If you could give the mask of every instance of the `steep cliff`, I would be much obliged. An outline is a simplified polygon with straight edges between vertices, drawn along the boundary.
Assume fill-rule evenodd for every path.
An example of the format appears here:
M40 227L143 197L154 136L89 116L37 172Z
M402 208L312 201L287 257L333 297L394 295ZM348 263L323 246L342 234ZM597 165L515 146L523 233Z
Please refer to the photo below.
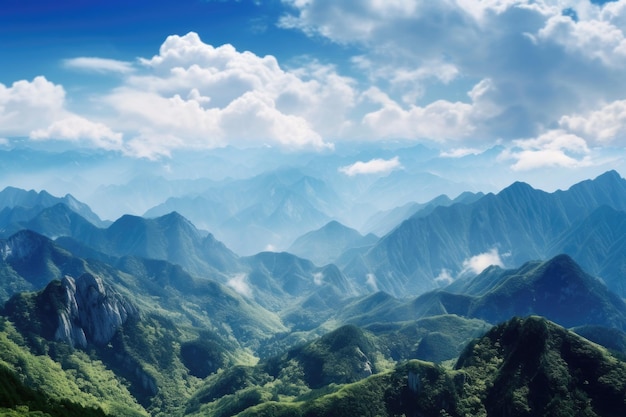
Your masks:
M17 327L48 339L66 342L74 347L85 347L90 343L101 345L107 344L119 328L130 319L139 317L138 309L110 287L104 284L101 278L86 272L77 279L67 276L60 280L51 281L42 292L18 294L9 301L5 308L7 314Z
M66 341L74 346L85 346L87 342L102 345L109 342L118 328L124 324L129 318L138 316L138 309L113 290L106 287L100 278L86 272L76 280L70 277L65 277L62 281L62 285L65 290L66 297L63 309L58 312L58 325L54 339Z

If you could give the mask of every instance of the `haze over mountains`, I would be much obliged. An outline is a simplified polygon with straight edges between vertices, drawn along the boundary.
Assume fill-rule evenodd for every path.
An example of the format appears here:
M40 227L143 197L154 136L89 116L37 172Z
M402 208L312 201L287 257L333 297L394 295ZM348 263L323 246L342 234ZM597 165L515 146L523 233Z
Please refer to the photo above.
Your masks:
M416 296L465 276L479 273L490 264L513 267L532 260L549 258L562 253L569 255L586 270L602 279L608 287L622 297L626 295L620 273L626 262L623 256L622 239L626 206L626 182L616 171L610 171L592 180L583 181L565 190L548 193L518 182L495 194L463 194L454 200L439 196L427 204L413 206L407 217L384 236L366 235L333 220L319 227L297 216L290 220L300 224L299 230L308 225L312 228L294 240L289 251L300 258L308 259L319 267L334 263L352 288L350 293L364 294L379 290L401 297ZM154 218L125 215L111 223L102 222L88 207L71 196L56 198L47 193L8 188L0 192L3 207L0 219L0 232L6 239L24 228L57 240L59 244L79 255L104 260L128 255L163 260L180 265L193 274L227 282L233 274L248 274L259 255L242 257L222 243L209 231L199 229L190 221L175 211ZM236 226L241 241L258 242L258 236L250 224ZM224 195L222 205L234 204L235 199L246 200L234 192ZM273 261L289 270L290 255L285 254ZM320 192L301 193L321 206ZM320 282L319 272L307 272L310 282ZM296 182L308 190L313 180L305 178ZM288 220L275 218L277 228L290 226ZM248 210L258 219L257 212L265 213L262 207ZM261 189L258 199L264 193L272 190ZM272 185L278 177L272 173ZM259 187L250 185L250 191ZM217 192L212 198L220 199ZM313 271L315 266L304 268ZM198 207L212 206L204 203Z
M451 415L508 407L496 399L527 391L512 415L526 415L524 410L551 410L550 402L536 393L544 389L524 376L534 371L546 374L548 387L568 378L579 397L558 397L571 410L586 410L583 398L605 399L611 406L588 409L597 415L621 415L620 398L565 372L556 376L538 365L539 358L549 358L550 367L566 362L575 376L591 372L584 364L595 360L603 370L625 366L607 352L557 326L568 328L620 355L626 355L626 313L624 228L626 224L626 181L614 170L550 194L518 181L496 193L465 192L452 199L441 195L426 203L414 203L376 212L361 227L383 231L380 236L352 228L327 214L345 211L348 198L321 180L289 168L240 180L202 181L203 192L168 199L143 216L126 214L111 222L102 221L89 206L72 197L11 188L0 191L0 297L3 303L0 358L10 376L29 363L22 382L33 386L48 405L69 398L76 407L98 407L107 415L326 415L343 407L332 393L345 389L348 396L362 396L361 386L377 387L381 391L370 398L390 415L394 396L414 397L416 379L447 381L440 391L422 391ZM500 394L459 378L487 381L501 380L516 366L529 369ZM213 224L222 235L241 241L242 253L221 241L210 227L199 227L174 207ZM522 338L537 338L537 350L527 356L514 354ZM279 237L289 251L252 250ZM450 363L458 359L455 369L443 370L414 360ZM621 375L603 374L617 390L625 382ZM475 368L488 359L501 365L485 373ZM417 400L402 410L412 413L428 405ZM468 343L487 349L481 357L472 356ZM38 403L16 396L35 410L44 410ZM111 394L121 380L126 389ZM543 318L515 319L535 315Z
M128 159L114 152L70 149L63 152L46 149L43 143L35 148L16 145L10 150L0 149L2 187L43 190L55 195L70 194L89 205L101 219L113 222L125 214L154 217L177 211L200 228L208 231L240 255L250 255L266 249L285 250L301 235L334 220L365 234L372 232L379 236L386 234L411 212L393 216L391 212L402 206L424 205L437 198L455 199L463 193L497 192L519 179L543 189L566 188L583 179L595 177L613 165L596 165L563 174L559 171L511 171L508 165L492 161L502 150L494 148L482 154L473 154L452 158L435 149L402 141L383 143L338 144L333 153L288 152L273 148L227 148L193 152L179 151L168 160ZM394 165L378 169L375 161L395 161ZM245 227L250 239L240 240L240 227ZM360 163L367 168L363 170L348 170ZM490 176L484 176L485 163L490 165ZM392 215L389 220L384 219L386 211ZM295 220L289 228L285 222Z

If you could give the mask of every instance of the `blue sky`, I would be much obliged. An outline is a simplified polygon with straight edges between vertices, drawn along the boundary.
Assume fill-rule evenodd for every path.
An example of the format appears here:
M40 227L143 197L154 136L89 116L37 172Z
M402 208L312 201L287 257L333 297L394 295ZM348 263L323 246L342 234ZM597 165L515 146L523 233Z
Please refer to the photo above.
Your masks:
M552 0L456 0L440 1L396 0L335 0L145 1L70 1L64 2L4 0L0 14L0 141L9 147L15 138L117 151L132 158L166 159L178 150L208 150L229 145L245 147L267 145L287 150L330 151L344 142L405 140L438 148L444 158L457 158L499 146L498 162L508 164L513 172L553 167L572 170L594 166L621 166L626 130L626 0L603 2Z

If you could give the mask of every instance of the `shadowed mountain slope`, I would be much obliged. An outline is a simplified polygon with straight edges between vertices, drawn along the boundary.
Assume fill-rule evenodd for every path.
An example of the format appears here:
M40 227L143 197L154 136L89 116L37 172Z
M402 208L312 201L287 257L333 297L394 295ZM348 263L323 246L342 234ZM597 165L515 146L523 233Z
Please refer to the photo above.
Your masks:
M613 170L594 179L574 185L569 190L550 193L543 192L523 183L515 183L496 194L489 194L470 204L457 204L447 207L438 207L426 216L415 216L407 220L381 240L361 258L360 262L345 263L345 274L363 282L370 278L362 275L364 268L374 275L378 288L395 295L418 294L438 286L435 280L444 270L455 276L463 270L465 262L474 256L496 250L501 254L507 254L506 262L515 265L534 259L544 259L559 252L553 244L570 228L583 220L601 206L605 205L617 210L626 210L626 182Z
M427 292L411 300L399 299L384 293L378 293L353 300L337 314L342 320L355 323L398 322L438 315L453 314L469 318L476 318L495 324L509 319L514 316L540 315L567 327L593 325L626 330L626 303L606 287L602 282L586 273L568 255L559 255L547 261L531 261L516 269L507 270L497 267L490 267L477 276L460 279L443 289Z

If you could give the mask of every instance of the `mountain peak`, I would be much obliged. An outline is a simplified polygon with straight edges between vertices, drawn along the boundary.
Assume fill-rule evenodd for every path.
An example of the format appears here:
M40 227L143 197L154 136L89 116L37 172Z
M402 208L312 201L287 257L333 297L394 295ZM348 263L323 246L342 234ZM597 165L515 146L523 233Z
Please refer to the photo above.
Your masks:
M524 182L517 181L500 191L499 195L522 195L536 190L530 185Z
M456 369L471 375L478 371L483 373L490 380L484 402L487 415L557 415L566 410L566 415L579 415L587 412L591 415L624 415L624 388L626 384L623 378L614 378L613 375L624 375L624 364L613 359L599 348L564 328L542 318L533 316L523 319L515 318L490 330L487 334L468 346L457 362ZM485 371L496 357L499 364Z
M609 170L598 176L592 181L610 182L621 181L624 180L616 170Z

